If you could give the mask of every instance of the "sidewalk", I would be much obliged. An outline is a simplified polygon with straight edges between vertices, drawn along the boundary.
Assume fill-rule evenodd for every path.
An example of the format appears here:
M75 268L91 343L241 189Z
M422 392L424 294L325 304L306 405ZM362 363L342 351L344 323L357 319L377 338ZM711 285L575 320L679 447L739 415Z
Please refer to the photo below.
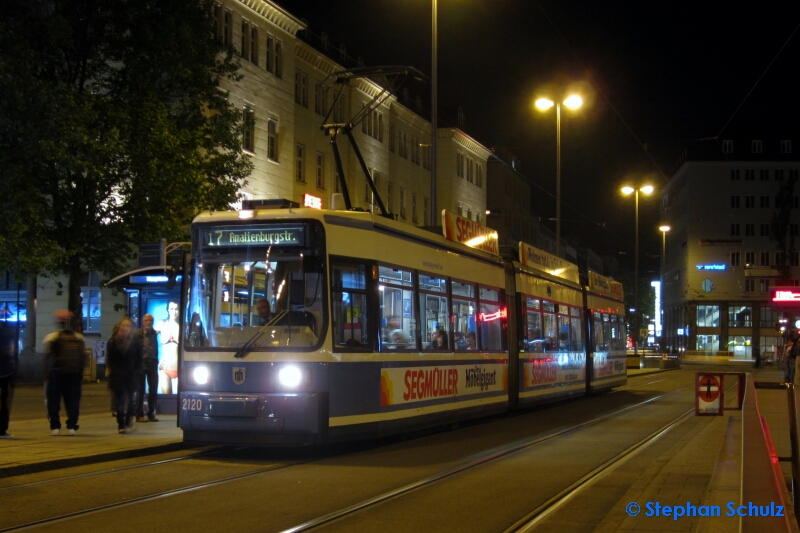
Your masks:
M111 417L109 396L104 384L89 384L84 386L83 403L87 404L87 408L82 410L79 420L79 429L76 436L69 436L62 407L61 436L51 436L48 423L45 416L41 387L23 385L16 390L9 431L13 435L13 439L0 439L0 478L33 473L56 469L154 454L183 449L182 431L176 426L176 415L158 415L159 421L137 424L125 435L118 434L116 420ZM94 413L83 414L94 409Z

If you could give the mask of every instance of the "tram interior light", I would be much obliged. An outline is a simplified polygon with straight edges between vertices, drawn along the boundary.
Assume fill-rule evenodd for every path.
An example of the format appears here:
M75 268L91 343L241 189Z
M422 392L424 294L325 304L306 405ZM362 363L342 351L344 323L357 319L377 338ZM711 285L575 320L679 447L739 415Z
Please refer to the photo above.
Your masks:
M294 388L300 384L302 374L299 368L295 366L289 365L280 369L278 376L279 381L282 386Z
M194 368L192 375L194 380L198 384L203 385L207 383L209 378L209 371L207 367L203 366L199 366Z

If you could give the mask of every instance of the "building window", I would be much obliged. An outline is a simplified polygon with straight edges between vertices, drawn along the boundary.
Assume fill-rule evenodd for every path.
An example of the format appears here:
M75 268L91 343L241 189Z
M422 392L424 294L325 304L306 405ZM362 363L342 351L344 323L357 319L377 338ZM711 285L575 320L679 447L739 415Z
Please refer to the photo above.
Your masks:
M735 223L731 225L731 236L740 236L740 225Z
M763 208L768 208L770 207L769 196L761 196L760 199L760 207Z
M464 156L461 152L457 152L456 157L457 155L456 174L459 177L464 177Z
M745 196L745 207L748 208L754 208L755 206L755 196Z
M761 293L765 293L769 292L770 280L768 279L763 279L759 280L760 291Z
M768 237L770 235L769 231L770 227L770 224L767 224L764 223L760 224L760 236L764 237Z
M469 208L467 210L467 219L472 220L472 210L473 209Z
M697 321L696 323L697 327L720 327L720 308L716 305L697 305Z
M407 134L404 129L399 129L398 133L399 137L399 155L404 158L408 159L408 145L407 143L408 139Z
M377 116L378 120L377 121L377 140L382 143L384 139L383 130L383 122L382 113L378 113Z
M783 153L787 154L792 152L792 141L790 140L782 140L781 143L781 153Z
M243 109L243 131L242 146L244 150L253 153L255 152L254 148L255 142L255 121L254 110L246 105Z
M731 169L731 181L739 181L740 179L740 169Z
M321 189L325 189L325 177L324 173L325 165L325 159L323 154L318 152L316 155L316 187Z
M266 43L266 62L265 67L266 71L272 73L274 64L274 39L271 34L267 34Z
M283 65L282 50L283 46L281 41L277 40L275 43L275 69L274 73L276 77L282 79L282 69Z
M394 186L393 182L388 182L387 189L387 204L386 208L390 213L394 212L393 208Z
M755 236L755 224L753 224L747 223L749 224L745 224L745 236Z
M796 267L800 266L800 252L794 251L789 253L789 258L790 266L792 267Z
M431 146L426 144L422 148L422 164L423 168L427 170L431 170Z
M224 15L222 21L222 28L221 35L224 46L232 46L233 38L233 14L231 10L225 8Z
M476 164L476 179L475 183L477 187L482 188L483 180L483 178L482 165L478 164Z
M745 292L747 293L751 293L755 292L755 280L753 279L747 278L749 279L745 279Z
M760 140L753 140L751 143L751 147L752 153L762 153L762 141Z
M390 123L389 126L389 150L392 152L396 151L395 150L395 127L394 123Z
M760 181L768 181L769 179L769 169L760 169L759 171Z
M277 120L271 117L268 121L268 126L267 130L268 138L268 159L276 162L278 161L277 148L278 124Z
M308 74L300 70L297 70L295 80L295 102L307 108L308 108Z
M784 179L784 169L776 169L774 173L775 179L775 181L780 181L781 183Z
M429 200L428 198L424 198L423 203L423 225L428 223L429 209Z
M472 158L468 158L467 161L467 181L471 183L474 183L474 162Z
M338 171L338 169L337 168L334 172L334 192L336 193L341 193L340 175Z
M733 140L723 140L722 143L722 149L723 153L732 153L733 151Z
M305 182L304 167L305 147L301 144L297 144L296 149L296 180L300 182Z
M457 212L458 216L463 216L463 208L461 203L459 203L457 207Z
M325 115L326 111L327 89L325 85L320 82L315 81L314 88L314 93L315 113L321 115Z
M745 266L751 267L755 265L755 252L745 252Z
M730 263L732 267L736 267L740 266L741 262L741 252L731 252L730 257Z
M712 355L716 354L719 350L719 335L697 335L696 340L696 349L703 352L707 355Z
M412 222L414 223L418 223L417 212L417 197L416 193L412 193Z
M406 219L405 198L405 189L401 187L399 191L400 212L400 216L402 219Z
M729 308L729 327L752 327L753 322L752 317L752 307L748 306L737 306L731 305Z
M770 257L771 253L769 252L760 252L760 266L770 266Z
M731 208L739 208L740 206L740 197L738 196L731 196Z
M80 295L82 300L82 311L83 333L101 333L100 327L101 313L101 291L99 287L81 287Z
M412 135L411 138L411 162L419 165L419 148L418 141L416 137Z
M753 169L745 169L745 180L748 181L754 181L755 177L755 170Z
M251 55L250 54L251 50L250 45L251 34L250 33L250 24L248 20L242 19L241 34L241 53L242 57L246 60L250 60Z

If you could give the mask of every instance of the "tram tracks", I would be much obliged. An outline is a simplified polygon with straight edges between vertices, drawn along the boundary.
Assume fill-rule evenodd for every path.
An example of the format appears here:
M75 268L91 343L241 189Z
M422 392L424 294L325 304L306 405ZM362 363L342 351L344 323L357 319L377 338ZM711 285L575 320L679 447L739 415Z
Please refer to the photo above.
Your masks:
M284 530L292 533L317 529L407 495L441 481L527 449L575 431L592 426L670 397L688 388L684 386L608 413L535 438L519 441L468 457L462 464L368 499L289 529ZM180 495L238 481L298 465L313 462L313 458L300 461L288 461L282 464L277 464L247 472L131 498L124 501L114 502L38 520L27 521L26 523L0 529L0 533L25 530L48 524L55 524L85 516L111 511L115 509ZM168 464L199 457L199 453L192 456L167 459L140 465L134 465L75 476L68 479L75 479L117 473L131 469ZM16 488L38 486L57 483L67 478L57 479L16 486ZM214 455L221 452L217 450L211 450L201 455ZM604 468L613 469L613 465L609 463ZM603 472L597 471L594 476L600 476ZM645 446L641 441L634 446ZM622 453L633 453L631 448ZM3 491L15 487L7 487ZM638 384L633 387L643 386ZM663 428L659 431L667 431Z

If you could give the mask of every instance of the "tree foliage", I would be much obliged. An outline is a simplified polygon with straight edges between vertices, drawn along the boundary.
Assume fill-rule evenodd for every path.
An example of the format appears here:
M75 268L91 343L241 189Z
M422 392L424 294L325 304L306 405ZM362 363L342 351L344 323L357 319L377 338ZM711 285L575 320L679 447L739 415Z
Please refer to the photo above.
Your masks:
M3 194L0 198L0 268L15 270L21 275L65 275L69 277L69 308L80 317L79 280L89 270L111 276L125 268L139 242L182 239L193 216L202 209L224 209L235 199L253 165L241 152L242 113L229 103L220 81L237 78L239 65L236 53L213 38L211 3L205 0L4 0L0 29L0 167Z

